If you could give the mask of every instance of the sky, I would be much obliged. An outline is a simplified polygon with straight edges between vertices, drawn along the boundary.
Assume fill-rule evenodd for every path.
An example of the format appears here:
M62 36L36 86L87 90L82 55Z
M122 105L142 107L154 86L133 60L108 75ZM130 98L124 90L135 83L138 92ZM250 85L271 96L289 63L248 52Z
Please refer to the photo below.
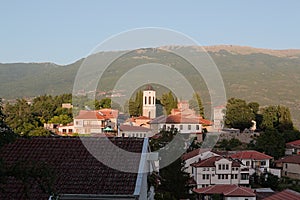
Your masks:
M170 29L180 32L194 39L203 46L225 44L275 49L300 49L300 28L299 24L300 16L300 1L296 0L277 1L265 0L215 0L203 1L199 0L191 1L158 1L154 0L150 1L120 1L112 0L108 1L92 0L81 1L69 0L53 0L49 1L43 0L38 1L28 0L24 1L8 0L2 0L0 4L0 63L29 62L53 62L57 64L69 64L88 55L97 45L113 35L132 29L147 27L158 27Z

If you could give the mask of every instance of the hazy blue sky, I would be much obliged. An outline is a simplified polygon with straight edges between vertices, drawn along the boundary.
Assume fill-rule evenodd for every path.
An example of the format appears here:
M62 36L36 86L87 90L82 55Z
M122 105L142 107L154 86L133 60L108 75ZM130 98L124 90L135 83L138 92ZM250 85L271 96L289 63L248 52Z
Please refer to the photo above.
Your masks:
M117 1L113 0L104 2L98 1L53 0L47 1L36 1L28 0L24 1L8 0L0 2L0 62L54 62L60 64L68 64L85 56L98 44L110 36L129 29L144 27L160 27L172 29L188 35L203 45L229 44L278 49L295 48L300 48L300 27L299 23L300 17L300 1L296 0L278 1L264 0L252 0L246 1L240 0L232 1L228 0L188 1L184 3L175 3L175 1Z

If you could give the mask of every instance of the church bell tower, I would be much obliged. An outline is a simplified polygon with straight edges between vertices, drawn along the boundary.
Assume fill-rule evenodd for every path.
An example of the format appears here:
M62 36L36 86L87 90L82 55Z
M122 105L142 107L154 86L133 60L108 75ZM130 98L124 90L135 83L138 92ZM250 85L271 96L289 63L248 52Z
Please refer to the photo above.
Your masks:
M153 89L151 85L148 85L144 91L143 92L143 116L148 117L151 119L156 118L156 93L154 89Z

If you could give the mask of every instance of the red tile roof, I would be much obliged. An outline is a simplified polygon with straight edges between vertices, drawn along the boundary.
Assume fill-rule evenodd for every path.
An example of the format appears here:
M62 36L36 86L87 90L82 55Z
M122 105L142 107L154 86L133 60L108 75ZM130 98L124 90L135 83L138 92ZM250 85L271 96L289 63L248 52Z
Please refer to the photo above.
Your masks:
M78 116L75 117L75 119L91 119L104 120L105 118L96 111L82 110L81 109L78 115Z
M297 192L289 189L287 189L283 191L270 196L264 199L265 200L299 200L300 198L300 193Z
M30 161L40 163L46 163L48 167L54 170L57 178L53 185L55 191L60 194L133 194L135 189L137 174L118 171L108 167L100 162L93 156L89 152L83 144L80 138L37 138L27 139L18 139L13 143L6 145L1 149L0 156L8 167L13 166L16 162L23 161ZM5 185L0 186L7 192L5 193L0 192L0 199L24 199L23 186L21 182L10 176ZM116 145L125 150L133 152L141 152L143 147L143 139L114 138L110 138L111 142ZM107 138L85 138L85 143L93 148L97 148L111 159L118 159L117 152L113 152L103 144ZM43 192L38 186L33 186L30 190L29 194L31 199L48 199L50 195ZM133 169L138 169L140 157L135 157L125 161L131 163Z
M226 158L219 156L215 156L208 158L200 161L196 163L191 164L191 166L196 167L215 167L215 162L222 159L222 158L226 159ZM240 166L239 162L235 161L232 161L232 167L240 167Z
M198 194L208 195L213 194L223 194L225 198L226 197L254 197L256 196L252 189L249 188L236 185L215 185L211 186L197 189L195 189L193 191Z
M79 115L74 118L77 119L95 119L102 120L106 119L117 118L118 116L118 112L117 110L109 109L102 109L100 110L80 110Z
M209 151L211 149L207 149L200 148L196 149L190 152L186 153L182 156L182 160L187 160L196 156L202 153Z
M199 122L201 121L197 118L189 118L179 114L177 115L169 115L166 119L166 123L176 124L176 123L180 124L179 123L197 124L201 123Z
M300 164L300 155L290 155L292 156L287 156L280 159L275 162L277 163L291 163Z
M297 141L291 141L293 142L286 143L286 147L295 148L300 148L300 140L295 140Z
M270 159L274 158L270 156L263 153L261 153L257 151L251 150L247 150L249 151L240 151L229 156L232 158L239 159L245 159L262 160Z

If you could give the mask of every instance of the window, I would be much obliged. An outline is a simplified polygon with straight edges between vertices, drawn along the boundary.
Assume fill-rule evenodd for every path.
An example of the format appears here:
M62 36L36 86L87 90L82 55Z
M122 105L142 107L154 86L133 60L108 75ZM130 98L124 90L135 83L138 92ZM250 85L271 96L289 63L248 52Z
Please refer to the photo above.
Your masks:
M238 179L238 175L236 173L235 175L235 179Z
M286 162L285 166L286 170L288 168L288 164Z
M234 179L234 175L232 173L231 178L232 179Z
M246 166L250 166L250 161L246 161Z
M232 167L232 171L235 171L235 169L236 168Z
M145 95L145 101L144 99L145 102L143 103L147 104L147 97Z
M196 125L196 130L199 130L199 125Z
M225 174L225 179L228 179L228 174Z
M209 174L206 174L206 179L209 179Z
M207 168L207 171L210 171L210 168Z
M153 96L153 102L152 100L153 104L155 104L155 100Z
M212 168L212 171L215 171L215 168Z
M191 125L188 125L188 130L191 130Z
M149 95L149 102L147 103L151 104L151 97Z
M144 138L146 138L146 134L144 134Z
M266 164L266 161L262 161L259 163L263 166L267 165Z
M180 130L183 130L183 125L180 125Z
M222 169L225 170L225 164L222 164Z
M219 170L221 170L221 164L219 164L218 167Z
M206 171L206 168L203 168L203 171Z
M73 129L69 129L69 133L72 133L73 131Z
M229 165L227 163L226 165L226 170L230 169L229 168Z
M248 180L249 178L249 174L241 174L241 180Z
M66 133L66 130L68 129L62 129L62 132L65 133Z
M206 175L204 173L202 176L203 181L204 180L206 179Z
M218 179L221 179L221 175L219 173L218 175Z

